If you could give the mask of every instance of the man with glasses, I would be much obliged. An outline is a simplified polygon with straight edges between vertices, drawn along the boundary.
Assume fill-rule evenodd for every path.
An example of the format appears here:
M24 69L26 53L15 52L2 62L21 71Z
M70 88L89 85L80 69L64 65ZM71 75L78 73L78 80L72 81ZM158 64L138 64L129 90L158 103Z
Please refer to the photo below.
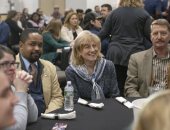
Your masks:
M26 128L27 123L34 122L37 120L38 115L38 111L35 103L30 94L27 93L29 84L32 82L32 75L22 70L16 70L19 64L20 63L15 62L15 56L13 52L8 48L4 46L0 45L0 70L4 72L8 78L9 81L11 85L11 88L15 94L19 99L19 101L14 108L14 112L13 110L15 121L16 119L16 124L10 127L10 129L8 126L7 130L25 130Z

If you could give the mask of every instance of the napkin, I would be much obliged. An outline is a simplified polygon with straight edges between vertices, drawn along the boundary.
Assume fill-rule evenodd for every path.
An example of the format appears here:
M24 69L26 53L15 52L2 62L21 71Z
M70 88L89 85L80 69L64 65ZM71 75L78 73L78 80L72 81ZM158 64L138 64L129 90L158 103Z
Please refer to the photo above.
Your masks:
M76 111L72 111L74 112L71 112L63 114L50 113L44 114L46 113L41 113L41 117L51 119L75 119L76 117Z
M102 103L89 103L88 106L95 108L100 108L100 109L104 107L104 104Z
M86 105L93 108L99 108L100 109L104 107L104 104L102 103L87 103L89 102L81 98L79 98L78 101L79 104Z
M129 108L133 108L133 104L129 101L122 97L116 97L115 99L119 102L123 104L125 106Z

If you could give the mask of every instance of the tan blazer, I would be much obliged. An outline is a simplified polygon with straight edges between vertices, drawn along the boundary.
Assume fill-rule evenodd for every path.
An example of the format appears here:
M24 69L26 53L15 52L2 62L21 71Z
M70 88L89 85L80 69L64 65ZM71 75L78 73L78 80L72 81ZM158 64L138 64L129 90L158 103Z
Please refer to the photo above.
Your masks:
M125 84L125 96L130 97L138 97L142 96L143 97L147 97L148 95L148 86L152 85L151 84L152 76L152 61L153 53L152 49L154 48L151 48L148 50L136 53L132 55L131 56L129 62L127 74L127 78ZM170 64L168 67L168 73L167 77L168 81L168 88L170 88Z
M42 83L44 100L45 100L46 109L45 113L47 113L62 107L63 105L63 100L62 91L59 84L57 74L56 68L51 62L44 60L40 59L40 62L43 64L44 68L43 68L41 77ZM21 60L20 62L19 55L16 56L16 61L21 63ZM21 70L21 65L20 63L20 67L19 67Z

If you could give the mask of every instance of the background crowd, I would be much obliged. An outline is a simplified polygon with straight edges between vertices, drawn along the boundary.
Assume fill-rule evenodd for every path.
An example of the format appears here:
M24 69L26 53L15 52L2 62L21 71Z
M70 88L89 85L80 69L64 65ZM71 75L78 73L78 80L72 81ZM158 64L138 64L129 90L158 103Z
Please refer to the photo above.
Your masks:
M71 81L74 88L74 96L75 102L80 98L94 101L97 100L119 96L136 97L148 97L150 93L148 88L151 87L160 90L170 88L170 52L169 48L170 34L170 8L168 0L120 0L117 8L113 10L110 4L97 5L92 9L83 10L79 9L75 10L71 9L66 9L64 15L61 14L59 6L55 5L50 16L46 16L39 7L34 13L30 14L28 8L24 8L22 12L18 12L14 10L9 11L5 20L0 17L0 79L3 83L0 86L0 104L5 104L5 99L8 104L9 110L5 111L5 109L1 108L10 120L6 123L1 121L3 117L0 116L0 129L3 128L21 130L26 129L26 123L35 122L41 113L47 113L60 108L63 106L63 91L66 81ZM136 125L135 130L151 130L151 128L139 129L140 125ZM150 104L154 104L153 100ZM144 111L147 111L147 106Z

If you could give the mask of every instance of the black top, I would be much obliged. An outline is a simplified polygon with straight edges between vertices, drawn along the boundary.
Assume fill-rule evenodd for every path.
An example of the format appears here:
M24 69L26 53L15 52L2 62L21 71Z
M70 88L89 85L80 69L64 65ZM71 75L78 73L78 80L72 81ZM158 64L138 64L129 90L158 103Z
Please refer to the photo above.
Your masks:
M10 45L18 45L20 40L20 33L22 33L22 29L18 26L16 21L8 19L8 20L5 21L9 26L11 32Z
M114 64L116 64L126 66L128 65L128 61L131 54L141 51L145 49L145 39L150 40L150 27L152 20L150 16L143 8L125 7L120 7L111 12L111 13L107 18L102 29L99 34L99 38L103 39L111 35L111 41L109 49L107 59L112 60Z

